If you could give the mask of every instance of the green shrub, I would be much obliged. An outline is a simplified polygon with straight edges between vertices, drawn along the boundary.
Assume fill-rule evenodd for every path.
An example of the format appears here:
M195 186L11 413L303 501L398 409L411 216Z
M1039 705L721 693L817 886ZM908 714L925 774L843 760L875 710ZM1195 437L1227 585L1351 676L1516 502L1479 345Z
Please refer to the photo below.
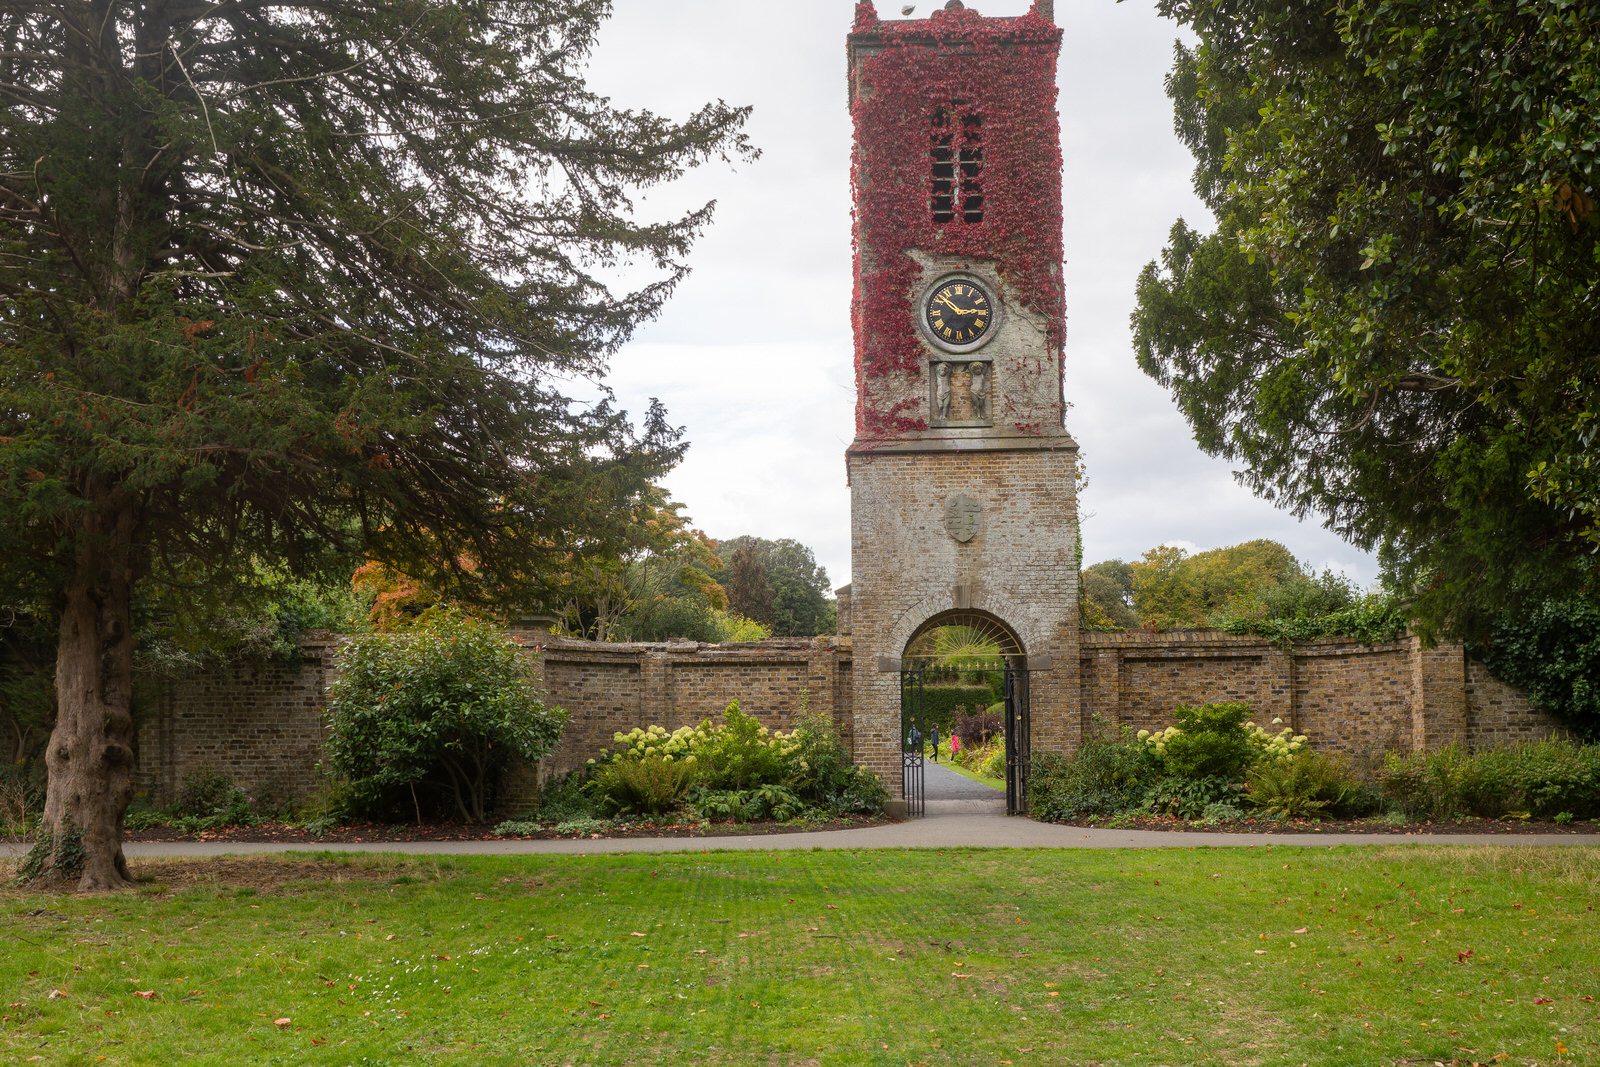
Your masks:
M1139 808L1148 789L1161 774L1160 762L1148 746L1136 742L1125 727L1121 742L1106 736L1098 720L1075 753L1068 756L1046 752L1034 754L1030 776L1030 799L1035 818L1058 820L1084 816L1121 814Z
M583 769L552 777L541 785L537 817L544 822L557 822L579 817L598 815L595 795L587 786L590 779L588 771Z
M834 815L880 814L889 797L875 774L853 765L830 719L802 711L788 750L790 765L788 777L796 794L807 804Z
M180 817L207 817L242 811L247 814L250 799L227 774L208 770L198 770L185 775L180 785L177 799L171 811L172 815Z
M698 791L692 800L692 807L701 818L715 822L750 822L770 820L784 822L797 818L806 812L806 806L794 793L780 785L769 784L746 790L707 789Z
M1225 702L1196 706L1178 705L1176 709L1176 731L1166 731L1155 747L1167 773L1174 777L1193 780L1215 778L1241 781L1260 754L1246 725L1250 709L1248 704L1240 702Z
M1197 820L1203 818L1208 807L1219 802L1228 802L1236 808L1244 787L1243 783L1232 777L1218 775L1187 777L1169 775L1154 782L1146 792L1142 808L1150 814L1175 816L1187 820Z
M1391 807L1400 811L1409 819L1454 819L1467 812L1468 753L1459 746L1452 745L1438 750L1419 753L1387 753L1379 781L1383 798Z
M637 759L619 759L598 767L588 787L600 801L601 810L607 814L639 814L660 815L676 810L682 805L693 781L694 771L693 765L663 754Z
M1466 815L1488 818L1516 815L1549 818L1566 810L1579 818L1600 816L1600 747L1560 739L1509 745L1470 754L1455 746L1428 753L1388 754L1380 779L1383 799L1412 818L1448 819Z
M465 819L483 821L502 778L514 759L533 762L554 748L566 718L562 709L547 707L525 671L522 648L486 623L439 610L405 633L362 635L349 642L341 659L341 674L329 691L327 752L332 769L348 779L355 801L380 818L408 810L421 818L421 795L454 808Z
M1286 760L1267 760L1258 763L1248 774L1246 798L1251 805L1267 814L1288 818L1306 818L1324 814L1332 816L1352 816L1370 813L1377 805L1376 792L1360 781L1348 759L1341 756L1307 751L1297 753Z
M1564 812L1575 818L1594 818L1600 815L1600 745L1582 745L1561 739L1503 746L1480 753L1475 759L1480 766L1479 778L1486 793L1491 789L1505 797L1506 812L1527 813L1538 818L1552 818ZM1474 806L1482 806L1484 801L1475 800Z
M261 822L251 809L252 799L226 774L208 770L190 772L181 782L177 800L167 814L166 824L184 834L239 826L251 826ZM124 825L129 825L125 816Z
M693 747L697 777L709 789L744 790L763 784L783 784L788 781L790 769L791 737L782 734L774 735L756 719L741 712L735 699L725 710L725 724L712 732L708 740Z

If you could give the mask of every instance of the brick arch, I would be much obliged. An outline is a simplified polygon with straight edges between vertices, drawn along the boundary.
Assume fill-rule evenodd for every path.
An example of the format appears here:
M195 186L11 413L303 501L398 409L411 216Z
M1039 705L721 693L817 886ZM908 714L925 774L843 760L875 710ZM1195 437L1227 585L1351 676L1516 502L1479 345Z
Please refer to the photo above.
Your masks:
M1021 605L1007 597L989 594L973 597L971 603L958 609L953 592L947 591L928 596L901 614L890 632L886 647L901 655L911 640L925 624L939 615L961 610L989 615L1016 636L1025 654L1032 650L1036 652L1047 644L1045 636L1018 622L1030 618Z

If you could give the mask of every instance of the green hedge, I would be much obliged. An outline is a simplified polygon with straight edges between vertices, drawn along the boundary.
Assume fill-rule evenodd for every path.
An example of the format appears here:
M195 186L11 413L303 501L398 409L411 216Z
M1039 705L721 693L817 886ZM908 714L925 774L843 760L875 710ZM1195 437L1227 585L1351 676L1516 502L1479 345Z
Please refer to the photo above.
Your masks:
M926 720L937 725L943 734L949 734L959 710L967 708L985 708L999 699L989 685L954 684L950 685L924 685L922 692L923 712Z

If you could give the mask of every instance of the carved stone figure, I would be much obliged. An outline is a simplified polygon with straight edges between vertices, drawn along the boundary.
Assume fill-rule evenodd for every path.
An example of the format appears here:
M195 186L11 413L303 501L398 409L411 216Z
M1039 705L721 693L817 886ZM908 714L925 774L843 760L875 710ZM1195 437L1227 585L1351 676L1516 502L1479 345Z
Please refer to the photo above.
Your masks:
M969 367L971 378L971 402L973 417L978 418L989 418L988 402L989 386L986 374L987 368L985 364L980 362L972 362Z
M952 393L949 364L941 362L936 365L935 376L935 397L937 416L942 419L948 419L950 414L952 401Z

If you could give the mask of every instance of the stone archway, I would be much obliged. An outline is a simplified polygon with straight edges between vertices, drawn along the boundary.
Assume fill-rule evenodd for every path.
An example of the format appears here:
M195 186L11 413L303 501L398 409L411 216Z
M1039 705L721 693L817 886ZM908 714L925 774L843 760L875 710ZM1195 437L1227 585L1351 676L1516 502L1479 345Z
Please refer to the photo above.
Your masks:
M1026 647L1015 631L996 615L968 609L952 609L932 615L916 628L906 642L900 662L901 724L901 793L908 815L915 817L925 813L923 740L930 735L931 713L924 700L928 679L950 676L1001 676L1007 813L1025 815L1029 809L1027 781L1031 763L1031 721Z

